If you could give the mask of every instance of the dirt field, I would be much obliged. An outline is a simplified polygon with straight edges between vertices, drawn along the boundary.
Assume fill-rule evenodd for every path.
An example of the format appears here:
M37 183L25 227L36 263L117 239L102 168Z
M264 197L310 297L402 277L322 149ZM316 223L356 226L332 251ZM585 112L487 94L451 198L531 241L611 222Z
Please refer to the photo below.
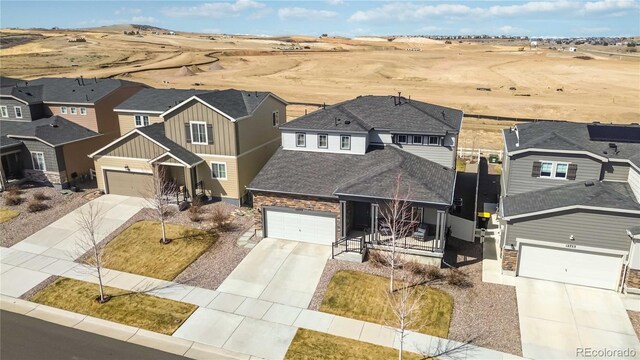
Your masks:
M331 104L363 94L392 95L398 92L415 99L463 109L467 113L522 117L622 123L640 122L640 57L577 52L572 53L541 49L519 51L523 44L454 43L450 44L426 39L400 39L390 42L385 39L343 39L302 37L286 38L253 38L241 36L206 35L200 34L156 35L146 32L142 35L124 35L122 26L91 31L38 31L45 37L1 50L2 75L29 78L52 75L96 77L115 76L146 83L155 87L195 88L239 88L251 90L270 90L289 101ZM501 139L498 130L512 123L466 118L460 143L464 147L500 148ZM314 110L312 106L292 106L289 110L289 118ZM84 43L67 42L78 35L87 39ZM300 47L297 51L281 50L292 45ZM19 34L17 30L3 30L3 34ZM593 60L582 60L575 56L588 55ZM476 88L486 88L492 91L481 91Z

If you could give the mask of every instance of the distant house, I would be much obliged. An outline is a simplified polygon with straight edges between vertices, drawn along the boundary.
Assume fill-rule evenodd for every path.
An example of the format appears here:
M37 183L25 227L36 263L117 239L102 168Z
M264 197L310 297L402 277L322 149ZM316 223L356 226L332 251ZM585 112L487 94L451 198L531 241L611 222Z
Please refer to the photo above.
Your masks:
M44 78L27 81L3 77L0 80L0 145L1 155L0 178L0 189L4 188L9 182L27 180L40 182L59 187L67 187L72 179L89 173L94 163L85 156L115 139L119 134L117 117L113 110L114 106L144 87L140 84L128 81L111 79L55 78Z
M568 50L570 52L576 52L577 50L577 48L573 47L569 47Z
M500 220L501 228L500 255L503 273L513 275L615 290L640 291L640 125L610 125L567 122L538 122L518 125L514 128L503 131L505 147L501 182Z

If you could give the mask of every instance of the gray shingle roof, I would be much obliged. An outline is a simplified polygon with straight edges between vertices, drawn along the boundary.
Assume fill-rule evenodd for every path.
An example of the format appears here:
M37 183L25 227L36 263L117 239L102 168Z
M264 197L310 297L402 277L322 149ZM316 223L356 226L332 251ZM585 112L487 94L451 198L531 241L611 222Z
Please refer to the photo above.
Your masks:
M179 145L166 137L163 123L158 123L147 126L138 128L136 129L164 146L168 148L170 153L191 166L195 165L203 161L201 158Z
M207 92L206 90L182 89L163 89L145 88L130 97L126 100L115 107L115 109L122 110L132 110L147 111L164 112L193 96L194 95Z
M637 201L628 183L592 180L592 181L575 183L529 192L505 196L502 203L503 216L507 217L572 206L584 206L633 210L640 210L640 205Z
M0 95L11 96L19 99L29 104L41 103L43 96L43 85L32 85L28 86L20 86L22 87L8 86L0 87Z
M16 82L14 86L8 87L2 86L2 95L12 95L18 90L33 92L34 96L29 97L30 102L77 103L93 103L121 87L141 84L129 81L117 79L104 79L86 78L82 80L78 78L41 78L33 80ZM36 87L41 87L40 91L36 93ZM10 90L11 94L4 92L9 92Z
M10 86L14 86L17 83L23 81L23 80L15 78L0 76L0 87Z
M409 190L412 200L416 202L450 204L455 182L455 171L444 167L426 159L421 158L391 146L381 148L372 148L364 155L337 154L278 149L276 152L250 184L248 188L252 190L300 194L335 198L339 195L349 195L387 199L392 197L392 192L397 176L401 175L403 191Z
M629 159L640 167L640 143L619 142L615 142L618 147L616 153L609 148L609 143L614 141L599 141L591 140L587 127L589 123L565 122L535 122L529 123L518 124L519 146L516 146L518 139L515 132L508 129L503 130L505 140L505 144L508 152L532 148L539 148L553 150L586 151L606 158L621 159ZM618 125L622 127L638 127L638 125Z
M375 96L369 95L360 97L321 109L282 125L281 128L286 129L338 130L353 131L367 131L373 128L388 130L392 132L423 133L438 135L448 133L459 133L462 123L463 111L403 98L397 106L397 97L389 96ZM336 122L336 118L341 120Z
M35 138L51 145L56 146L101 135L59 116L50 117L28 122L2 121L0 124L2 136L3 148L5 139L10 139L18 142L20 138Z

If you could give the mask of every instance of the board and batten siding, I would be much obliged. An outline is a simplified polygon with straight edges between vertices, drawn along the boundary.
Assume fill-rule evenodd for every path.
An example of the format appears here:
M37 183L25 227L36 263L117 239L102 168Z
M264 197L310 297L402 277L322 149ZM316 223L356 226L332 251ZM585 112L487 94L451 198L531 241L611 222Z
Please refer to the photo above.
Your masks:
M170 139L186 149L196 154L214 154L232 156L237 155L236 132L235 125L232 121L196 100L193 100L178 109L166 115L164 123L166 136ZM198 121L213 125L213 143L204 145L187 143L185 124L187 124L191 121Z
M636 197L637 201L640 202L640 170L634 169L636 168L631 168L629 171L627 181L633 192Z
M286 105L272 96L267 96L260 106L254 112L250 117L238 120L236 123L237 127L237 139L239 146L239 155L244 153L280 137L280 132L279 128L273 126L273 111L279 111L279 123L284 125L286 117Z
M513 155L508 161L508 176L506 193L510 195L573 183L575 181L597 180L600 179L602 165L600 161L589 156L577 154L563 154L553 155L546 153L526 152L528 153ZM576 180L555 179L532 177L532 169L534 161L540 161L563 162L571 164L577 164Z
M280 147L280 141L274 141L267 144L248 153L246 153L238 157L238 171L239 193L241 197L247 193L246 188L260 171L275 152Z
M157 114L146 114L142 112L134 114L132 113L124 113L120 112L118 115L118 119L120 131L120 136L124 135L132 130L136 128L135 123L135 119L134 117L136 114L148 116L149 120L149 125L162 122L164 120Z
M94 163L96 172L98 189L105 191L104 174L104 170L126 171L137 172L152 173L152 166L145 160L128 159L111 157L102 157L95 159ZM129 168L128 171L125 166Z
M166 152L167 151L138 133L130 136L125 142L118 143L109 148L104 150L101 154L102 155L117 157L121 157L145 159L151 160Z
M506 231L506 241L505 246L516 245L517 238L586 246L598 248L628 251L630 247L630 239L625 231L630 227L640 224L640 214L616 214L609 212L577 209L570 211L552 213L545 215L513 220L508 223ZM576 240L569 240L572 234Z
M613 181L627 181L628 178L630 165L627 163L622 163L608 162L602 164L602 174L601 179Z

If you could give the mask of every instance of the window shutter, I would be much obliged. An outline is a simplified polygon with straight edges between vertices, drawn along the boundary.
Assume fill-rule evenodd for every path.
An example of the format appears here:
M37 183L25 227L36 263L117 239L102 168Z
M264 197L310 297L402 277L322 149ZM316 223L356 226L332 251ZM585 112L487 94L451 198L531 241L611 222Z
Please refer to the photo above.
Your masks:
M533 164L531 177L538 177L540 176L541 166L541 162L539 161L534 161Z
M569 164L568 168L567 177L568 180L575 180L576 178L578 166L577 164Z
M186 141L187 143L191 143L190 123L185 123L185 133Z
M207 134L208 144L213 144L213 125L211 124L207 124Z

